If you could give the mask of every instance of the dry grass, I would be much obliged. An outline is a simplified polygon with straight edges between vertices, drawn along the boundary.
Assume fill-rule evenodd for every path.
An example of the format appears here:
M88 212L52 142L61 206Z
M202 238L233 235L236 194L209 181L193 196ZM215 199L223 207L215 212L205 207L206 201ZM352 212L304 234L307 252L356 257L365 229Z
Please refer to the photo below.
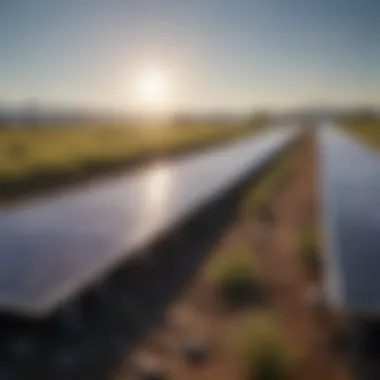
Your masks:
M363 142L376 149L380 149L380 120L376 120L372 121L366 121L346 123L344 126L345 130L351 133L355 137L359 139Z
M0 129L0 181L2 192L6 192L8 186L12 192L15 185L33 187L33 180L37 178L36 184L40 184L47 178L46 182L62 177L70 179L91 172L102 170L116 165L132 163L141 160L174 153L210 144L242 137L262 127L256 127L247 125L235 126L195 125L190 127L168 126L143 127L117 126L81 126L53 126L30 129L23 127L8 129Z

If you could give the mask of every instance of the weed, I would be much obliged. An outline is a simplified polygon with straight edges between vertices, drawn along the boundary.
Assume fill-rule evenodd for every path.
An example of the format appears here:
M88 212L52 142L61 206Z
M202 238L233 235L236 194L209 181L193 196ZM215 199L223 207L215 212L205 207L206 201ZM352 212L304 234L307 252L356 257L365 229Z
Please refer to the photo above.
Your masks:
M294 360L293 354L286 343L279 327L274 319L269 315L265 313L255 313L250 315L247 321L243 326L238 335L237 353L240 360L247 373L249 380L284 380L290 377Z
M260 286L260 281L257 264L251 252L245 251L230 251L227 256L212 264L212 273L213 281L217 290L222 297L228 304L235 305L257 299Z

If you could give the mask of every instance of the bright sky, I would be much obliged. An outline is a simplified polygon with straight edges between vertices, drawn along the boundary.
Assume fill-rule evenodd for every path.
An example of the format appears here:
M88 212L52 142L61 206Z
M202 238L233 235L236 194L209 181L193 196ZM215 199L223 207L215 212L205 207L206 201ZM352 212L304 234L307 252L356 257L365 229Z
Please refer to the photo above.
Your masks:
M0 101L18 102L30 98L36 98L46 105L77 105L110 107L133 110L141 106L142 100L160 100L163 105L176 110L242 110L258 106L273 105L283 107L306 104L343 104L380 102L380 0L121 0L0 0Z

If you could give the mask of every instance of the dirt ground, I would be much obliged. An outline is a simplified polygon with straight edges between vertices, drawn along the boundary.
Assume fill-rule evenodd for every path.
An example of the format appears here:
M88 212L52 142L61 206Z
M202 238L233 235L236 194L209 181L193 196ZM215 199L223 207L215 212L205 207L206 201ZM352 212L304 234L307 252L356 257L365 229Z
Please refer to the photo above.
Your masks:
M211 260L217 255L225 254L230 248L247 247L253 250L261 264L267 292L267 307L280 324L291 347L299 358L293 380L348 380L352 378L349 373L347 360L338 355L326 342L331 329L318 318L315 311L306 300L306 293L320 284L308 276L297 256L297 232L304 226L317 226L318 218L315 142L313 136L309 134L296 145L296 173L275 198L272 204L276 219L275 225L266 226L257 220L245 221L237 221L225 235L209 260L203 264L193 282L182 296L168 308L164 323L154 329L136 348L119 373L116 379L139 379L136 369L140 362L150 360L160 368L168 379L228 380L243 379L244 374L233 353L234 338L246 314L246 310L230 311L223 309L213 290L207 271ZM211 350L208 360L200 366L189 365L185 360L184 346L198 337L202 341L206 341Z

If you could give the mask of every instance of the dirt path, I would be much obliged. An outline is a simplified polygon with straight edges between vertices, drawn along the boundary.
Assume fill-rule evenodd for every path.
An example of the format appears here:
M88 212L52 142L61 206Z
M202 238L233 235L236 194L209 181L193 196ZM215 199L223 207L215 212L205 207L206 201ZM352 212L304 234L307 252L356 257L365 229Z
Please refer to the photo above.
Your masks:
M269 295L269 307L279 320L290 343L296 350L300 358L300 364L297 368L294 379L301 380L347 380L351 378L346 370L347 365L326 345L327 329L316 317L315 312L305 300L305 291L315 284L306 274L296 254L297 240L297 233L301 227L317 224L316 169L315 143L312 136L307 136L296 146L296 172L293 178L281 191L274 201L273 206L277 221L274 227L265 228L256 221L251 221L249 225L240 221L227 232L212 256L223 254L219 248L257 246L257 238L267 238L267 244L262 245L256 253L261 263ZM156 361L168 379L230 380L242 379L243 375L231 352L234 333L241 323L245 312L228 312L222 309L214 293L207 272L209 262L205 262L187 291L167 312L167 316L163 325L157 327L136 349L117 377L119 379L137 379L136 364L148 358ZM187 364L183 352L184 346L197 336L209 342L212 352L206 363L201 366L192 366Z
M274 309L280 317L290 341L297 347L301 357L300 366L296 378L301 380L337 380L350 378L345 365L330 348L327 342L329 332L325 325L318 319L314 310L306 300L306 295L309 289L319 284L309 278L297 256L297 231L310 225L318 226L318 214L316 172L317 165L315 150L315 144L312 138L307 140L300 149L297 174L288 188L276 199L275 208L280 223L274 235L273 244L268 253L269 268L267 275L271 282L272 298Z

